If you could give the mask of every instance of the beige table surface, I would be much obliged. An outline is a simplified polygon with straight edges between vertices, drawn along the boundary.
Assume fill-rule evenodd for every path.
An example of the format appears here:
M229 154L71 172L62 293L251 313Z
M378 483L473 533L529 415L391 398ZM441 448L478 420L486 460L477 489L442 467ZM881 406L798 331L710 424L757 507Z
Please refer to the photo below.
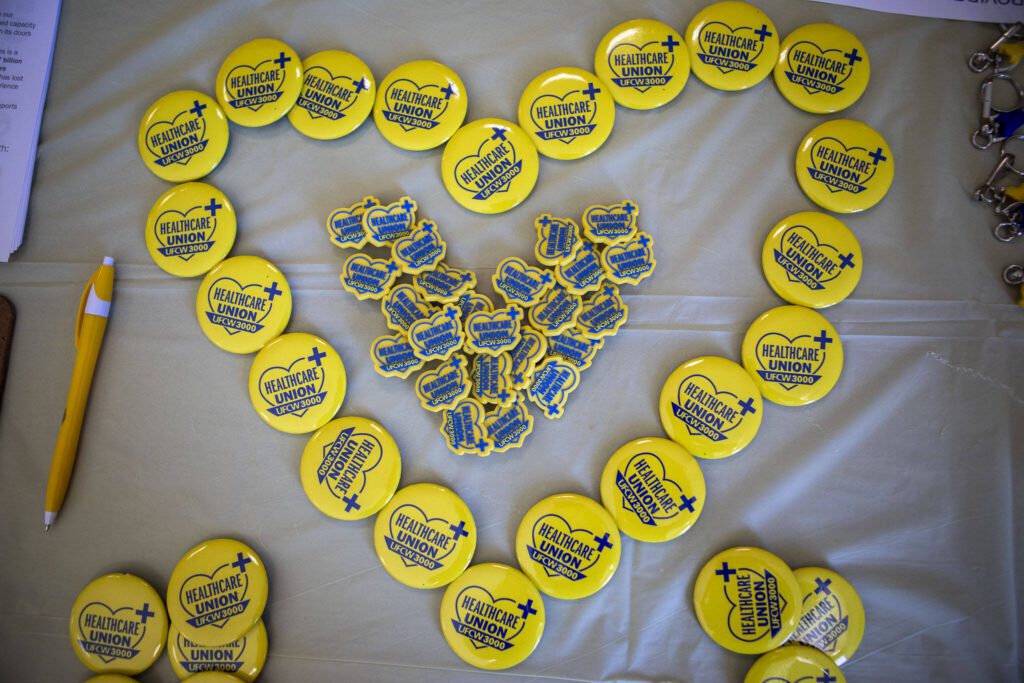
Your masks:
M533 657L511 671L492 675L469 669L448 650L437 623L441 593L405 589L386 575L373 553L370 523L336 523L313 509L300 488L297 465L305 439L266 428L248 403L245 382L251 358L220 352L199 332L193 309L197 281L166 276L148 257L141 230L151 204L169 186L145 171L134 145L138 121L153 99L178 88L210 90L220 61L237 45L256 37L279 36L303 55L339 47L360 54L379 80L403 61L433 57L454 66L467 84L471 117L513 117L524 84L545 69L565 64L591 68L595 46L609 28L632 17L653 16L683 30L702 2L123 2L68 0L61 21L25 244L10 265L0 265L0 289L18 308L18 325L0 420L0 681L78 681L88 677L68 644L68 612L77 593L92 577L115 570L135 571L163 591L176 560L195 542L224 535L245 539L261 552L270 572L268 681L739 681L754 659L725 652L704 636L691 610L693 576L711 554L735 544L763 545L795 566L830 565L858 586L869 615L864 645L844 669L850 681L1013 681L1020 675L1021 459L1024 412L1024 315L998 277L1003 265L1024 258L1021 247L997 244L990 236L991 214L968 197L995 161L966 142L977 121L976 76L965 69L965 55L993 39L991 27L884 15L793 0L761 0L782 34L808 22L835 21L860 35L874 67L868 93L846 115L875 125L892 145L898 171L893 191L878 207L846 220L865 248L865 276L851 299L825 312L845 341L846 369L834 392L804 409L766 405L763 426L753 445L735 458L703 464L709 500L699 523L680 540L659 546L624 541L620 572L599 595L576 603L547 599L548 630ZM369 122L346 139L321 143L300 136L286 121L261 129L232 128L228 156L208 179L229 194L241 217L234 253L265 255L284 269L297 299L289 330L321 333L341 352L350 376L343 414L375 417L394 433L404 458L403 484L432 480L456 488L473 510L481 535L476 561L514 562L513 539L520 517L537 499L566 490L597 496L600 471L613 450L632 438L662 434L655 404L661 385L675 365L700 354L738 355L743 332L757 314L780 303L761 277L759 258L763 236L784 215L814 208L797 187L791 161L799 139L824 118L798 112L767 82L747 92L723 95L692 79L678 100L650 113L618 109L613 137L594 157L574 164L543 160L539 185L522 207L494 218L472 215L447 197L439 176L440 152L408 153L389 146ZM658 273L628 295L629 326L604 348L559 422L541 422L523 450L486 459L451 456L407 383L377 376L368 364L368 342L385 330L378 309L339 290L340 253L327 243L322 224L329 210L367 195L415 197L450 239L449 261L488 279L500 257L532 253L532 218L545 210L577 215L589 203L627 198L640 202L644 227L657 238ZM44 485L73 360L72 323L82 283L106 253L118 259L116 298L70 494L56 528L44 536L41 521ZM165 657L141 680L175 680Z

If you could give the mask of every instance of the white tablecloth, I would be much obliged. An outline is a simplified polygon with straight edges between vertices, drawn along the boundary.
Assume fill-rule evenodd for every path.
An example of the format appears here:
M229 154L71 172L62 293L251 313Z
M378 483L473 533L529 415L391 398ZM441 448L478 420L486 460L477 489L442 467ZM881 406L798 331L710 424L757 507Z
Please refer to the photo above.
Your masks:
M893 16L792 0L760 0L783 34L807 22L832 21L855 31L870 52L873 71L868 93L845 116L864 120L887 136L896 158L897 178L890 195L874 209L846 220L865 248L865 276L851 299L825 312L843 338L847 367L828 398L804 409L766 405L762 430L747 451L723 461L703 462L709 500L699 524L675 543L652 545L625 541L619 573L599 595L575 603L546 599L548 628L534 656L512 671L492 675L468 668L446 647L437 622L442 591L419 592L392 581L374 556L370 522L341 524L318 513L302 494L297 467L305 439L266 428L247 401L249 357L220 352L199 331L193 308L198 281L169 277L148 258L141 229L151 204L169 186L146 171L136 153L136 126L149 103L172 89L211 89L219 63L235 45L260 36L281 37L303 55L339 47L361 55L379 80L403 61L434 57L460 72L470 97L470 117L515 117L521 89L540 71L564 64L592 68L594 48L607 29L626 19L650 15L682 30L704 2L212 2L69 2L61 20L25 244L10 265L0 266L0 289L19 309L0 427L0 680L67 681L87 678L68 641L68 612L77 593L92 577L114 570L135 571L162 591L178 557L200 540L225 535L251 542L269 566L270 580L268 681L739 681L754 659L725 652L704 636L691 610L693 576L712 553L738 543L764 546L795 566L829 565L857 585L869 615L864 643L845 669L850 681L1013 681L1020 675L1021 445L1024 432L1024 316L998 274L1024 253L991 239L992 215L968 197L995 161L967 144L977 122L976 77L965 68L965 56L994 37L991 27ZM538 187L520 208L492 218L470 214L448 198L439 176L440 152L409 153L388 145L370 122L342 141L320 142L302 137L285 121L260 129L232 128L228 156L208 180L226 191L240 214L235 253L267 256L285 271L296 297L290 330L321 333L340 351L349 371L349 394L342 413L376 418L392 431L403 452L403 484L430 480L454 487L470 505L481 531L476 561L514 562L513 536L523 512L545 495L569 490L597 497L600 472L614 449L633 438L662 434L656 407L661 384L675 365L703 353L738 358L741 336L754 316L780 303L761 277L760 250L768 229L789 213L813 209L792 176L793 152L806 131L824 119L797 111L767 82L743 94L718 93L692 78L677 101L649 113L619 109L612 138L593 158L571 163L543 160ZM640 203L643 226L657 239L658 273L628 296L629 326L605 346L559 422L540 421L525 449L484 459L451 456L408 383L375 375L368 361L368 342L384 330L379 310L339 290L340 257L321 226L329 210L371 193L387 200L410 194L450 238L449 261L487 280L500 257L532 254L532 217L547 210L576 216L588 203L629 198ZM118 258L116 296L71 491L56 527L44 536L41 517L46 476L73 361L72 324L82 283L106 253ZM165 657L142 680L175 680Z

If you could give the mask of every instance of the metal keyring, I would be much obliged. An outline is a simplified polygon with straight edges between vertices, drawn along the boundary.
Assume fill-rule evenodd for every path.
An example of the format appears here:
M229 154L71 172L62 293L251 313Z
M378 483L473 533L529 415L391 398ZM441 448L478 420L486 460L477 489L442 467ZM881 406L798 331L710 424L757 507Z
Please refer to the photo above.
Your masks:
M1002 155L1008 155L1012 158L1007 164L1007 168L1012 172L1020 176L1024 176L1024 169L1017 168L1013 163L1015 156L1011 153L1007 151L1007 146L1012 140L1024 141L1024 134L1020 133L1005 138L1002 143L1000 149Z
M1024 103L1024 87L1014 78L1009 74L1000 72L989 76L981 83L981 95L983 102L986 100L986 88L991 88L995 80L1010 82L1017 96L1017 100L1013 107L1003 110L989 104L992 113L1007 113L1021 108ZM991 103L990 91L987 100Z
M1024 266L1016 264L1005 267L1002 275L1005 283L1011 286L1015 286L1024 283Z

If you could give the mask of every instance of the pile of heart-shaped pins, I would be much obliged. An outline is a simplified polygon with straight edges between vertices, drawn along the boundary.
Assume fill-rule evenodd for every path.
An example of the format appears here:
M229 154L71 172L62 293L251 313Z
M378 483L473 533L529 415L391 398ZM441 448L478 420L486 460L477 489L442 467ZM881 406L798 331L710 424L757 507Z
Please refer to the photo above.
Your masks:
M478 290L475 273L445 264L447 245L436 222L417 218L418 203L406 196L388 205L373 196L331 212L326 223L332 245L358 251L344 259L340 285L361 300L379 301L384 322L393 332L373 340L369 352L375 370L383 376L406 379L419 370L414 387L424 409L441 414L441 433L452 452L482 456L521 447L534 427L527 399L549 420L562 417L568 399L602 347L626 322L629 312L618 287L638 284L653 274L656 265L653 237L639 229L639 207L632 201L587 207L580 221L544 213L534 221L537 234L534 265L519 257L507 257L498 263L491 284L502 306ZM368 244L385 251L379 259L361 250Z

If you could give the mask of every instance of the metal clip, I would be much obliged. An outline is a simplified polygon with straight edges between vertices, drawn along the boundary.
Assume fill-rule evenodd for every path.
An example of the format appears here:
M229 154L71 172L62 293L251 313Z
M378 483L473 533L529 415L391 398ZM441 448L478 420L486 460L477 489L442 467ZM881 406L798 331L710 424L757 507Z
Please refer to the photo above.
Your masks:
M1014 41L1024 34L1024 22L1018 22L1009 26L1003 33L987 50L977 51L969 58L968 63L969 68L976 73L980 73L991 67L996 73L1016 66L1012 64L1007 67L1002 56L998 51L1003 44L1009 41Z
M1014 168L1012 165L1015 159L1014 155L1004 152L996 166L983 184L976 189L973 196L975 200L985 202L991 204L996 204L1001 201L1003 197L1003 188L996 186L999 179Z
M986 149L996 142L1002 142L1024 124L1024 88L1007 73L995 73L984 80L980 87L981 113L981 124L979 129L972 134L971 141L973 146L979 149ZM993 105L993 91L996 80L1008 82L1016 95L1016 101L1013 107L1006 109L999 109Z

